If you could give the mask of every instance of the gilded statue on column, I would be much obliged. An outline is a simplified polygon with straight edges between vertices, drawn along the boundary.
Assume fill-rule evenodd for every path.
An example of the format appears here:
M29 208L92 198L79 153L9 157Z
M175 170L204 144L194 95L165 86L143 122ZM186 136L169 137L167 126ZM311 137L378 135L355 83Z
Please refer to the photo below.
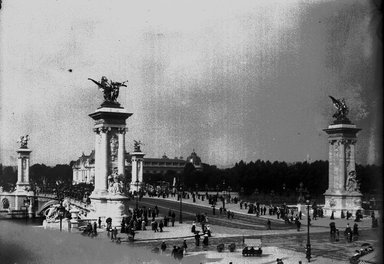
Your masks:
M333 118L336 118L335 123L350 123L350 121L347 117L348 113L349 113L349 109L346 104L344 98L340 99L337 99L331 96L328 97L330 97L332 101L334 106L337 110L333 115Z
M113 82L112 80L108 80L107 77L103 76L102 77L100 82L98 82L90 78L87 79L90 80L96 84L99 88L99 90L103 92L104 99L106 103L118 104L117 99L119 95L119 88L122 87L128 87L124 84L128 82L129 81L119 82Z

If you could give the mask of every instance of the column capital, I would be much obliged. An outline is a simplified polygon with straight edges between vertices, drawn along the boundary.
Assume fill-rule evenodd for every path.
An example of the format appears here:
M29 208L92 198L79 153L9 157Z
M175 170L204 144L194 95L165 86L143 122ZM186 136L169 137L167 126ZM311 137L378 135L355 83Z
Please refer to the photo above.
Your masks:
M100 127L99 129L100 133L107 133L111 131L111 128L109 127Z
M125 134L128 130L128 128L124 127L120 127L117 129L118 133L123 134Z

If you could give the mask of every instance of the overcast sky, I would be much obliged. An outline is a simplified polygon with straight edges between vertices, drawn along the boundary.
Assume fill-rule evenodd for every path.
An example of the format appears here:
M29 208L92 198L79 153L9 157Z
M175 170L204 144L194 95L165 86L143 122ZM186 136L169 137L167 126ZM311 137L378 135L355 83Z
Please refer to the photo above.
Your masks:
M328 160L327 134L323 131L332 121L333 107L328 95L338 98L345 97L350 110L350 118L361 130L357 144L357 163L377 163L381 144L381 95L382 43L378 36L380 15L373 1L293 1L222 1L117 1L41 0L29 1L3 1L0 19L0 134L0 162L7 165L17 165L17 141L21 135L30 134L31 163L64 164L76 159L84 152L88 154L94 147L93 120L88 116L102 104L103 95L88 78L99 80L104 75L115 81L129 80L128 87L122 87L118 100L133 116L127 119L126 150L133 151L133 139L144 141L142 150L150 157L160 157L165 153L170 157L188 156L194 148L203 162L220 166L230 166L239 161L276 160L289 162L309 160Z

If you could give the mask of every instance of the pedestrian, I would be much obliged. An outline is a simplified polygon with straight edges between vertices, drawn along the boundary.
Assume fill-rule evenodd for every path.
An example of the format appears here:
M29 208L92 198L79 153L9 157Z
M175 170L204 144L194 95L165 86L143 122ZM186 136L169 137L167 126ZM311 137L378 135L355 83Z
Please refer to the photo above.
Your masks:
M301 223L298 219L296 219L297 231L300 231Z
M176 214L175 216L175 212L172 212L171 216L172 226L173 228L174 226L175 220Z
M353 227L353 235L355 236L359 236L358 229L358 225L355 223Z
M100 218L99 216L98 221L99 228L101 228L101 222L102 224L101 217Z
M107 226L107 230L110 230L111 232L112 228L112 220L109 216L106 220Z
M113 231L114 239L118 239L117 238L118 231L116 227L114 227Z
M160 232L163 232L163 226L164 228L163 220L161 220L159 224Z
M96 220L93 225L93 232L96 236L97 234L97 227Z
M172 255L176 260L177 256L177 247L175 246L174 245L171 253L171 257Z
M183 242L182 249L183 247L183 253L185 256L187 248L188 247L185 239Z
M352 242L352 231L349 225L349 223L348 223L344 233L348 242Z
M210 227L208 224L206 227L206 232L208 235L208 237L211 237L211 232Z
M299 220L302 220L302 211L300 211L299 214Z
M200 237L199 232L198 230L195 234L195 245L198 246L199 246L200 241Z
M196 232L196 226L195 221L193 221L191 229L191 232L194 233Z
M271 222L269 218L267 221L267 229L270 230L271 230Z
M156 218L157 216L158 218L159 212L159 210L156 204L154 209L155 209Z
M161 252L163 253L166 249L167 246L166 245L165 241L163 241L160 248L161 248Z
M204 246L208 246L209 243L208 238L208 234L206 234L204 235L203 244Z

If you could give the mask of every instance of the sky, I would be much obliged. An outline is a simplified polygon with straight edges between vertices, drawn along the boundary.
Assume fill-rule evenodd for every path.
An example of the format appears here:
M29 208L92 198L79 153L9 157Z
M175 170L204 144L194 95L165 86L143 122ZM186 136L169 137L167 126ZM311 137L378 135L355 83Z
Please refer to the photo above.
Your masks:
M350 109L349 117L362 131L358 133L357 162L363 164L381 163L382 107L382 41L380 25L381 16L374 1L357 0L311 1L298 0L238 1L170 1L119 1L37 0L33 1L7 0L2 3L0 17L0 162L6 165L16 165L19 136L30 135L31 164L42 163L48 165L65 164L94 149L93 121L88 115L96 110L104 100L102 94L88 78L99 80L104 76L115 81L128 81L127 87L122 87L118 100L125 109L134 114L127 120L126 149L133 152L133 140L141 140L147 157L187 157L194 149L204 162L222 167L229 167L240 161L275 160L288 162L328 160L327 134L323 131L333 121L332 116L335 110L328 95L345 99Z

